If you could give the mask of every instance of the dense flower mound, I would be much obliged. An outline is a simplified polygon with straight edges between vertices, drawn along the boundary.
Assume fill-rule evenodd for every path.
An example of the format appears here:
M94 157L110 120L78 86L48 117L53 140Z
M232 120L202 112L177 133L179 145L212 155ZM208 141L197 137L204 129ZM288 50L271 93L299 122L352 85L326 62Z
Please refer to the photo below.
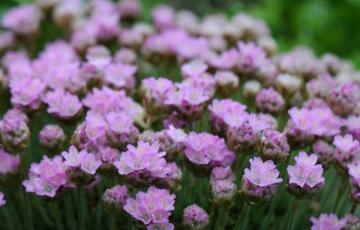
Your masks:
M38 0L31 3L20 5L3 12L0 18L0 163L0 229L138 229L161 230L187 229L191 230L208 229L280 229L347 230L360 229L360 214L357 208L360 198L360 73L349 62L329 53L317 56L308 48L298 46L286 52L278 51L277 44L265 22L242 12L236 12L231 16L216 14L198 16L191 11L176 9L169 5L159 5L152 9L137 0Z

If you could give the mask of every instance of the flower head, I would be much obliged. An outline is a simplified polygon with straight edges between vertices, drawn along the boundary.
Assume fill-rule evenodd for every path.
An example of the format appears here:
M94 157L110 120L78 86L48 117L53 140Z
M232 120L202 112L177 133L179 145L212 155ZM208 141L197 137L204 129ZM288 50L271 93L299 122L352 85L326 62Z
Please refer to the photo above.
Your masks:
M124 206L124 210L136 219L142 222L146 225L153 224L157 224L168 223L171 213L174 209L175 199L175 195L171 194L168 190L164 189L159 189L153 186L148 188L146 193L141 191L137 193L135 198L129 198Z
M263 162L260 157L256 157L250 160L250 168L245 169L244 174L242 178L242 183L241 194L247 199L251 202L258 202L269 199L272 197L276 190L278 183L282 182L282 180L279 176L279 172L276 168L275 164L270 160Z
M300 152L298 156L294 158L296 162L295 165L289 165L287 169L289 176L289 184L290 190L294 192L296 196L297 195L304 195L307 193L311 194L319 190L324 184L325 180L323 176L323 168L321 164L316 164L318 157L314 154L308 155L304 152ZM299 193L303 193L305 194L297 194Z
M229 150L226 145L224 139L217 137L219 136L212 135L208 133L198 133L192 132L184 139L183 143L185 144L185 155L188 160L193 163L199 165L221 165L225 166L227 165L231 165L235 158L234 153Z
M56 90L46 93L43 99L43 100L48 106L48 110L47 108L48 113L49 113L59 118L64 119L71 119L75 117L81 112L82 108L82 104L77 96L73 95L72 94L61 89L56 89Z
M120 175L128 175L135 178L141 178L142 176L146 176L147 180L157 178L165 178L168 171L167 165L166 161L164 157L167 154L164 152L159 152L159 147L158 143L151 144L144 142L140 141L136 147L132 145L128 145L128 150L122 153L119 160L114 163Z
M40 163L32 163L29 172L29 178L22 182L27 192L31 192L36 194L40 196L47 196L53 198L56 194L58 190L62 187L66 186L68 184L66 171L67 167L60 156L57 156L52 159L50 159L45 156Z

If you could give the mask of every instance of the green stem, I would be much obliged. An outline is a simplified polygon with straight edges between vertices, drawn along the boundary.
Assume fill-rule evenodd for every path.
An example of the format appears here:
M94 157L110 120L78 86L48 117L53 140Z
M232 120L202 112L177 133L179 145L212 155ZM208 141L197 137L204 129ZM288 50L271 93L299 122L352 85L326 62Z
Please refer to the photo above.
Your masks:
M216 227L216 229L223 230L227 229L226 228L227 218L228 210L226 208L222 207L220 207L219 210L219 212L217 216Z
M247 229L248 225L249 218L251 210L251 206L249 204L245 204L243 208L241 216L244 217L243 221L240 226L236 226L235 230L243 230Z
M76 226L76 224L74 219L74 215L72 202L70 194L67 195L70 195L66 197L65 200L66 219L68 224L69 228L74 229L78 228Z
M85 230L85 221L86 203L85 205L86 199L84 192L84 188L79 188L78 191L77 195L77 199L79 206L78 205L79 209L78 211L79 213L79 229L81 230Z
M293 212L293 214L292 214L288 223L288 225L287 229L289 230L293 230L295 223L295 217L297 213L297 207Z
M26 225L29 230L33 230L34 229L33 225L32 214L28 194L24 191L22 191L25 203L26 215L25 214Z
M357 208L357 203L355 202L352 204L351 211L350 210L351 214L354 214Z
M52 205L52 210L55 220L56 229L58 230L62 230L64 229L62 221L60 211L59 213L58 204L56 200Z
M342 196L344 190L346 185L344 178L341 178L341 184L338 191L336 200L335 204L333 208L333 213L336 213L337 210Z

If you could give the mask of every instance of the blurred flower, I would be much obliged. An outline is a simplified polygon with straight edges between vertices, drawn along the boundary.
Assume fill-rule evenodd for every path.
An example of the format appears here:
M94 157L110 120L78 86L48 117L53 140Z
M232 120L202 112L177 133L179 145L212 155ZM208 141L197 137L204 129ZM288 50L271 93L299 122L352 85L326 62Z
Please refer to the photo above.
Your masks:
M336 148L335 155L335 159L337 164L342 171L346 171L347 167L347 164L355 162L359 160L360 146L360 142L354 139L352 135L348 134L344 136L339 135L335 136L333 144L334 144Z
M128 191L128 187L125 185L116 185L111 188L106 189L103 195L102 199L105 204L115 208L119 210L121 210L125 204L127 200L130 196Z
M13 8L6 12L2 18L2 19L1 23L3 27L11 30L15 33L21 35L32 35L38 32L40 24L41 17L41 13L39 9L38 9L36 5L28 4L29 5L24 5Z
M346 223L347 222L343 219L341 219L339 220L335 214L321 214L319 218L311 217L311 219L312 225L311 230L340 230L344 228Z
M186 207L183 212L183 222L186 227L192 230L198 230L205 229L207 226L209 222L209 217L205 210L196 204L193 204Z
M0 192L0 206L2 206L6 204L5 196L4 193Z
M11 174L16 173L19 169L20 163L21 165L21 160L19 155L12 155L8 153L3 149L0 149L0 174L3 175Z
M249 42L250 43L239 42L238 44L238 48L239 52L237 61L236 62L236 67L239 72L248 74L249 73L253 73L263 66L268 64L269 60L266 56L265 52L262 48L258 47L253 43Z
M272 88L267 88L269 89L263 89L258 92L256 96L256 108L263 112L275 113L280 111L284 109L285 103L285 102L281 94L276 91Z

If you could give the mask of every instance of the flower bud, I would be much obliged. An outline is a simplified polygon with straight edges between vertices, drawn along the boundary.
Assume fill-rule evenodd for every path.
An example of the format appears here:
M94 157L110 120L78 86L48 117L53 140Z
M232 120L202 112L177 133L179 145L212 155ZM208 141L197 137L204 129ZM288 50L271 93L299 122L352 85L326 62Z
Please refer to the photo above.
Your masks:
M289 156L290 147L289 146L287 142L286 134L275 130L270 130L268 129L263 132L260 138L259 150L264 158L267 159L271 159L275 161L285 162Z
M63 130L60 126L49 124L51 125L46 125L39 133L39 141L42 146L42 147L46 148L50 150L60 150L63 145L66 139L66 138L65 134Z
M220 93L225 96L230 94L238 89L239 85L239 80L237 76L232 72L228 71L220 71L216 72L214 77L215 77L217 87Z
M126 201L130 196L128 191L128 187L125 185L116 185L116 186L106 189L103 195L102 199L103 201L111 213L112 210L121 211L126 202Z
M256 96L256 108L263 112L275 113L283 110L285 106L285 102L281 94L276 91L272 88L267 88L269 89L263 89L258 92Z
M319 162L323 165L324 168L326 168L330 166L334 160L335 154L335 148L326 142L322 140L318 140L312 145L312 149L313 151L318 157Z
M4 115L3 119L0 123L0 135L3 143L8 150L12 152L17 152L22 151L26 149L29 143L30 137L30 131L25 119L23 119L27 116L20 112L12 112L10 113L15 116ZM16 110L11 110L14 111Z
M188 228L186 229L195 230L201 230L206 228L209 222L209 218L208 215L205 210L196 204L192 204L184 209L183 214L183 224Z
M261 85L258 81L254 80L249 80L244 83L243 89L243 93L246 98L254 98L261 89Z

